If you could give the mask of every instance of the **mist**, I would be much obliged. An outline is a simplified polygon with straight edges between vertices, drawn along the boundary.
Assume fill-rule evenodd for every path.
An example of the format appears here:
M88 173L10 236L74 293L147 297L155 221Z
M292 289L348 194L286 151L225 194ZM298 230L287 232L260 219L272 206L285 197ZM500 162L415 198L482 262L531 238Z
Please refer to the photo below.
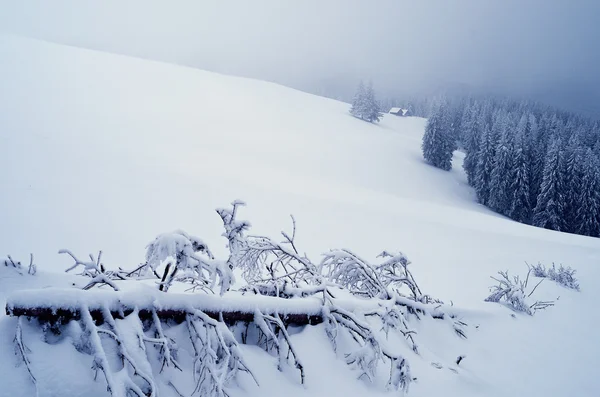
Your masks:
M0 31L65 44L163 61L229 74L269 80L303 90L344 100L349 98L359 80L372 80L381 97L427 94L451 87L471 91L528 98L591 115L600 116L600 51L600 27L597 23L600 7L597 1L483 1L479 0L447 1L403 1L313 0L291 1L262 0L194 1L34 1L20 2L0 0Z

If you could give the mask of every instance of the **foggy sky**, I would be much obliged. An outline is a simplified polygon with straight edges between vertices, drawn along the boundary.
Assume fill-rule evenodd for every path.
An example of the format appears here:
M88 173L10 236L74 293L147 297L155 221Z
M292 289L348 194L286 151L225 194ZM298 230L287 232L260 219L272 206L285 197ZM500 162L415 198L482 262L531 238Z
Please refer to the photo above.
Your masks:
M428 92L445 87L466 86L476 90L531 98L600 116L600 2L592 0L436 0L192 0L188 1L78 0L28 1L0 0L0 31L24 35L61 43L166 61L225 73L269 80L313 92L344 98L351 94L359 79L372 80L381 96Z

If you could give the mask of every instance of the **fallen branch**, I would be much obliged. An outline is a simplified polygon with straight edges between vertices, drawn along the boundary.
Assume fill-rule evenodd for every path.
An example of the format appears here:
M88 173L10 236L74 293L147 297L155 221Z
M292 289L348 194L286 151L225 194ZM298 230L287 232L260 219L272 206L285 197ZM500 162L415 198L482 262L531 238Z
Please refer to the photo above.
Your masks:
M33 374L31 367L31 363L28 357L28 353L30 353L30 351L25 345L23 341L22 330L22 318L18 318L14 340L15 348L15 353L20 356L21 360L24 364L29 374L30 378L35 385L37 384L37 380Z

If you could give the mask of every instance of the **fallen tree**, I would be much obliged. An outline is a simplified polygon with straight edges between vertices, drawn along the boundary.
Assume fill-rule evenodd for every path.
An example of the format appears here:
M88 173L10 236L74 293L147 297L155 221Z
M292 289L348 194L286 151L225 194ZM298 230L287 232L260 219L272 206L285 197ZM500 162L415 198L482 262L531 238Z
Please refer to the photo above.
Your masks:
M288 331L289 326L322 325L334 348L361 377L372 382L381 364L389 366L387 388L406 392L413 379L408 358L383 343L390 333L397 332L405 341L412 354L419 355L416 332L409 324L425 317L434 318L464 339L466 325L451 308L423 293L409 270L410 260L400 252L383 251L377 263L371 263L347 249L330 250L318 264L298 252L295 241L296 223L291 234L282 232L283 242L260 236L246 236L250 222L236 220L241 201L234 201L231 208L216 210L223 221L229 252L227 259L216 259L204 241L181 231L160 235L148 245L145 263L130 272L125 270L109 271L101 262L101 254L82 261L72 251L60 250L76 262L67 271L82 267L82 275L91 279L82 289L50 289L18 292L7 299L6 314L19 318L15 339L15 351L27 368L34 384L36 379L31 367L22 327L24 318L39 324L44 335L69 335L77 350L92 357L91 367L97 374L101 372L111 396L157 396L157 378L182 395L226 396L229 383L244 374L256 381L241 352L239 344L254 344L279 357L279 369L289 364L298 371L301 384L305 379L304 367ZM193 388L181 392L169 371L192 372ZM184 351L191 352L190 363L184 368L179 359L182 344L187 344ZM245 282L241 288L235 289L234 269L239 269ZM169 293L173 286L189 284L188 293ZM188 336L185 342L180 339L182 328ZM119 360L116 364L108 359L116 354ZM148 285L148 279L153 280L155 287ZM340 338L350 342L340 345Z
M191 310L200 310L213 319L218 320L222 318L225 323L233 325L238 322L249 322L253 321L256 310L269 315L280 315L285 325L315 325L323 322L321 306L319 299L297 299L291 300L260 295L248 296L241 295L220 297L206 294L193 294L159 293L154 289L143 288L127 292L99 291L87 291L76 289L60 289L26 290L18 291L9 297L6 304L6 314L10 316L32 317L42 322L61 324L72 320L79 321L82 317L82 303L86 301L85 308L97 324L102 323L106 311L114 318L124 318L134 313L143 321L151 319L155 313L164 321L173 321L177 324L184 322L186 314Z

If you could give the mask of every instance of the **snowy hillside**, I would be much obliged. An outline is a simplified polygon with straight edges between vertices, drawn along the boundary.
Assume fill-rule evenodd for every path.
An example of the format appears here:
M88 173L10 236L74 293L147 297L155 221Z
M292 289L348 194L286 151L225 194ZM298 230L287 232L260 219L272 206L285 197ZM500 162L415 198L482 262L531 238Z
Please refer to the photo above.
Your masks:
M315 257L333 247L347 247L370 258L385 249L401 250L411 259L413 273L425 291L460 308L468 327L466 341L421 324L418 329L425 352L409 357L416 381L408 393L413 396L597 396L600 390L597 374L600 345L595 339L600 319L595 313L600 294L596 286L600 277L600 240L529 227L499 216L476 203L461 168L461 154L456 154L450 175L423 163L420 148L425 119L387 116L376 126L348 116L349 105L264 82L220 75L183 67L0 35L0 187L0 255L10 254L24 263L33 251L40 274L32 277L18 275L9 268L0 268L0 306L13 291L26 288L67 287L77 279L57 274L72 264L56 251L67 247L82 256L102 249L105 266L133 268L144 260L145 246L159 233L179 229L201 236L218 254L224 252L220 218L213 211L239 197L248 203L241 216L252 221L253 233L274 236L289 225L290 212L298 222L298 245ZM386 390L366 384L335 355L316 326L293 335L301 349L308 382L302 388L291 375L282 373L255 348L244 347L248 360L257 364L260 389L250 382L232 390L232 395L349 396L384 395ZM526 274L525 262L561 263L577 268L582 292L569 291L548 281L537 288L541 299L559 299L555 306L532 317L516 314L501 305L483 302L497 270ZM38 358L39 396L106 395L99 383L89 389L90 371L68 347L37 342L28 345ZM16 319L0 315L0 396L35 395L24 368L15 366L12 343ZM431 363L452 364L458 355L466 355L458 373L436 369ZM54 361L58 349L68 364Z

